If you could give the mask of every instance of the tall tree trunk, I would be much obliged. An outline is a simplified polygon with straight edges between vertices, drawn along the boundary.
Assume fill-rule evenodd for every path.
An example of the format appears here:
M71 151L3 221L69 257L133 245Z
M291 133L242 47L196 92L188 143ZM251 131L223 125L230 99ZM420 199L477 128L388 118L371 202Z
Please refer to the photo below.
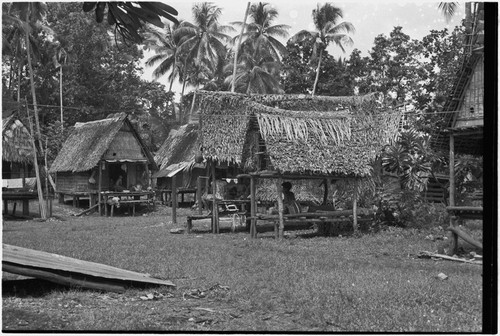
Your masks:
M63 122L64 124L63 115L63 90L62 92L63 87L63 83L62 78L63 74L62 69L62 64L60 64L60 109L61 127L61 131L65 130L64 129L64 127Z
M172 76L170 82L169 88L169 92L172 92L172 88L174 80L174 76L172 72Z
M41 136L40 125L38 115L36 96L34 82L33 70L32 65L30 52L30 48L29 33L26 29L26 45L28 65L30 74L30 81L31 91L33 102L35 119L37 135L40 151L43 147L41 140ZM44 201L43 203L43 192L41 186L40 173L37 160L38 160L37 152L34 146L34 160L35 170L37 178L37 187L40 204L39 203L42 219L47 219L46 206ZM28 102L26 99L26 106L28 111ZM26 22L28 22L28 15L26 18ZM35 143L33 140L33 146Z
M321 48L319 57L318 64L316 71L315 83L314 81L312 96L314 96L316 92L317 85L319 77L320 69L322 60L323 48Z
M46 205L43 196L43 192L41 183L40 170L38 164L38 158L37 151L33 134L33 128L31 120L29 113L29 108L27 104L27 99L26 101L26 107L29 125L30 127L30 139L32 144L33 152L35 172L36 177L37 189L39 204L41 216L42 219L47 219L47 214Z
M36 132L40 150L44 148L41 142L41 136L40 125L39 121L37 105L34 81L33 71L31 58L29 44L30 46L29 37L29 33L26 29L26 45L28 65L29 69L30 81L31 91L33 102L35 118ZM28 18L26 18L26 22L28 22Z
M241 45L242 40L242 36L243 36L247 18L249 10L250 4L248 1L246 9L243 23L238 42L235 52L234 58L233 73L231 92L235 92L236 72L237 66L238 52Z

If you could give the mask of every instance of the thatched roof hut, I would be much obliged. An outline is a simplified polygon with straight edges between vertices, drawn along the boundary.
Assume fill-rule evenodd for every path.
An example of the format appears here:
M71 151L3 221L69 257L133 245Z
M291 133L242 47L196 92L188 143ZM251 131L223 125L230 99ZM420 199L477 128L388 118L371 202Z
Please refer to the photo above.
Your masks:
M75 124L74 128L62 147L51 167L49 172L57 174L56 182L59 195L76 195L80 193L98 193L98 190L110 190L115 187L115 183L121 177L125 188L139 184L150 187L150 170L156 171L157 167L152 154L128 118L126 114L120 113L101 120Z
M258 171L263 167L259 161L260 155L267 164L265 168L284 174L294 174L362 177L370 175L372 162L377 154L398 129L399 117L398 113L384 109L377 100L377 94L348 97L314 97L302 95L254 95L250 96L232 93L199 91L197 95L204 157L209 159L236 163L249 171Z
M177 129L172 130L167 138L157 152L154 158L156 163L160 167L158 172L153 177L159 178L166 177L170 174L183 169L194 164L195 155L199 154L199 144L198 140L199 128L199 124L186 124Z
M134 160L147 162L156 166L152 155L143 142L143 141L129 120L126 114L122 113L110 118L83 123L76 123L72 132L68 138L64 143L62 148L52 165L50 169L50 173L65 172L79 172L89 170L96 166L101 159L112 161L130 161ZM119 132L122 128L126 128L126 132L131 133L133 137L127 137ZM125 151L118 151L114 152L113 149L128 149ZM124 153L119 156L113 155L117 152ZM139 146L133 143L133 141L137 141ZM114 144L113 148L110 146Z
M13 114L8 117L2 119L2 160L5 161L25 164L33 163L33 149L30 138L30 134L28 130L20 120L16 116L16 114Z

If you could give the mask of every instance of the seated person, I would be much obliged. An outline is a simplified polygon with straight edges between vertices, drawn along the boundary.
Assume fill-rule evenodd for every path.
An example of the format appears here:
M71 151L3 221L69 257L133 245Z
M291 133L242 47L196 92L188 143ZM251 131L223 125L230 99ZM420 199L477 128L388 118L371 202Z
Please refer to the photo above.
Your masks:
M116 181L114 185L114 190L118 192L122 192L124 190L123 183L123 177L120 175Z
M298 203L295 198L295 194L291 191L292 185L290 182L284 182L283 184L282 182L283 192L283 200L284 214L290 213L288 214L300 213L301 211L300 205Z

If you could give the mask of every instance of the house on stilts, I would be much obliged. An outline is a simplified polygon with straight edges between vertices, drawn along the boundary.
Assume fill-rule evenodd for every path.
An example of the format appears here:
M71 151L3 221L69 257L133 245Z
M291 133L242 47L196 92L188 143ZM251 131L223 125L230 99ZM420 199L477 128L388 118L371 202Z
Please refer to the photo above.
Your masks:
M89 198L91 207L96 203L101 192L110 191L117 189L117 180L121 180L121 189L126 189L139 184L145 189L152 186L152 175L157 169L154 157L125 113L118 113L105 119L75 124L74 128L65 142L50 168L50 173L56 174L56 184L60 202L64 202L65 196L72 197L75 205L80 198Z
M450 225L449 229L453 234L453 253L457 252L459 237L476 247L482 249L482 244L471 237L460 229L458 224L464 219L483 219L483 193L482 180L479 180L479 187L470 193L467 198L472 204L459 204L457 198L458 191L456 185L455 166L458 155L466 155L482 159L484 142L484 116L485 112L484 107L484 87L485 83L484 76L484 3L474 3L475 8L472 15L472 22L465 37L462 65L458 71L456 78L451 87L450 93L443 109L444 115L444 126L433 137L433 146L449 153L449 204L447 209L450 214Z

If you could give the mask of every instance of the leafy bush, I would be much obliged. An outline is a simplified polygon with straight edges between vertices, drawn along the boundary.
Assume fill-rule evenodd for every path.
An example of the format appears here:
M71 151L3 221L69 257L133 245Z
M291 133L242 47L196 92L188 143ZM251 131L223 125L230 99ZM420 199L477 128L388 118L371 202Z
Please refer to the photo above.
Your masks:
M446 209L444 204L429 203L422 199L418 191L404 190L396 194L378 194L378 204L376 216L378 222L381 224L411 228L428 228L446 225L449 219Z

